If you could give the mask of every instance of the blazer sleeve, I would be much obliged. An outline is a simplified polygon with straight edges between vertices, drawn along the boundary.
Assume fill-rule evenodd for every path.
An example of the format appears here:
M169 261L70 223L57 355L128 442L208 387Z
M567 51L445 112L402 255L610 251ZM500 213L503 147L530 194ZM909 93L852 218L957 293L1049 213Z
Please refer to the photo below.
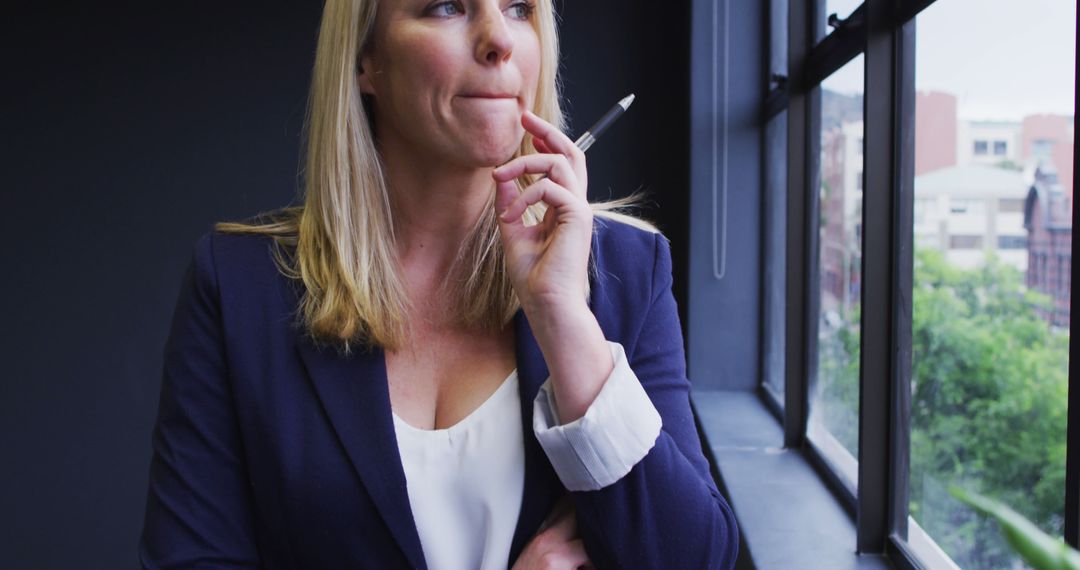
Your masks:
M614 364L613 370L583 416L564 425L560 420L550 376L541 387L534 402L533 425L536 437L564 486L569 490L596 490L611 484L625 476L653 447L661 429L661 418L627 361L624 349L619 343L607 341Z
M158 413L153 433L148 495L138 554L143 568L258 568L260 563L253 528L252 504L224 349L219 290L213 256L213 233L204 235L197 243L193 257L185 273L164 352L164 366Z
M579 529L589 556L597 568L733 568L737 554L738 532L734 514L719 492L710 472L695 425L689 400L690 384L687 378L681 329L672 289L672 271L670 247L666 239L657 233L651 301L630 364L662 419L662 428L652 448L626 475L608 486L596 490L572 491Z

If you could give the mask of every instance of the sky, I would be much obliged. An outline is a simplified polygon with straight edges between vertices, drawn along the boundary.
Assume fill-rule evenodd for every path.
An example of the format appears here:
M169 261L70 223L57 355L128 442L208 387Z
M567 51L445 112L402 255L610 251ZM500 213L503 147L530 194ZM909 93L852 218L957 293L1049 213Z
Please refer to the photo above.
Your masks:
M916 18L916 89L944 91L957 96L959 118L966 119L1018 121L1026 115L1041 113L1074 115L1075 34L1076 4L1073 0L938 0ZM862 58L858 58L828 78L823 87L847 94L863 92ZM826 0L829 11L844 16L861 3L857 0Z

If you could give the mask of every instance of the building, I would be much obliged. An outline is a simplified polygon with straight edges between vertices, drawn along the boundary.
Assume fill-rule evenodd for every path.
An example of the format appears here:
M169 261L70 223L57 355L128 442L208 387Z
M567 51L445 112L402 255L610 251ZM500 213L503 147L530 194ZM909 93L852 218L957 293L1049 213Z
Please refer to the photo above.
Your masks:
M934 91L921 91L916 93L915 144L915 176L936 170L957 165L958 137L957 101L955 96L949 93Z
M820 213L819 218L819 275L821 286L822 315L834 312L845 315L860 302L860 288L862 233L863 148L862 96L841 94L823 89L822 108Z
M1029 262L1026 274L1028 286L1051 297L1052 305L1049 311L1044 312L1044 317L1054 326L1068 328L1070 323L1071 249L1071 198L1061 182L1052 162L1047 161L1036 167L1033 183L1028 190L1024 206L1024 225L1028 232L1028 252Z
M1024 203L1028 187L1021 171L976 164L939 169L916 177L914 184L914 238L917 245L943 250L949 262L959 267L972 268L984 262L987 253L993 252L1005 263L1023 271L1027 268L1027 234L1024 223Z
M957 165L975 164L1008 168L1021 169L1023 158L1021 151L1022 123L1006 121L991 121L970 120L959 122L958 129Z
M838 309L842 315L859 303L859 278L861 267L863 156L863 121L841 122L822 133L822 146L819 249L820 253L820 273L823 311Z
M1053 164L1057 171L1057 178L1064 192L1071 200L1073 188L1073 173L1074 121L1072 117L1057 115L1032 115L1024 118L1022 124L1022 157L1028 161L1048 161Z

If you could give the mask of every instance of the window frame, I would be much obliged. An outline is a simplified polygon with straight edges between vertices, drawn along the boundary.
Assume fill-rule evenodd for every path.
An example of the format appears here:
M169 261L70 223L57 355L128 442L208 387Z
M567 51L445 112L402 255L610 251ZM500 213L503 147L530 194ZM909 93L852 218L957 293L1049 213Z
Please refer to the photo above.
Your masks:
M833 31L826 33L825 0L789 1L787 19L770 18L768 46L779 22L786 23L786 73L770 66L770 85L763 105L762 128L786 112L787 136L783 149L766 148L765 155L782 156L786 164L785 227L765 224L764 234L784 240L784 322L783 331L762 331L762 336L782 335L784 393L780 394L763 380L759 385L761 399L783 425L785 447L801 449L855 522L858 553L882 553L901 568L938 567L948 565L948 558L916 524L909 528L908 495L910 436L911 334L914 226L915 17L937 0L866 0L845 19L832 21ZM808 438L810 389L817 374L817 324L820 290L817 234L821 105L820 84L830 75L860 54L864 55L863 225L862 246L862 320L860 328L858 492L837 470L835 457ZM1065 505L1065 541L1076 548L1080 532L1080 360L1070 343ZM1080 138L1074 130L1074 165L1080 160ZM1073 227L1079 229L1077 209L1073 208ZM1072 238L1073 251L1078 250L1075 232ZM1070 320L1070 339L1077 332ZM1075 305L1077 292L1069 292Z

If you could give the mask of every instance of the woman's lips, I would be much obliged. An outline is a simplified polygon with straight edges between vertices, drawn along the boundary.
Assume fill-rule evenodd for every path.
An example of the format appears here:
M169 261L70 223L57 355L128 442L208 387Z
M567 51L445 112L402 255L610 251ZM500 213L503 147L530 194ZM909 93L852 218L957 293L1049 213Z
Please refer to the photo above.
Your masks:
M489 99L517 99L516 95L512 94L496 93L467 93L460 96L466 98Z

